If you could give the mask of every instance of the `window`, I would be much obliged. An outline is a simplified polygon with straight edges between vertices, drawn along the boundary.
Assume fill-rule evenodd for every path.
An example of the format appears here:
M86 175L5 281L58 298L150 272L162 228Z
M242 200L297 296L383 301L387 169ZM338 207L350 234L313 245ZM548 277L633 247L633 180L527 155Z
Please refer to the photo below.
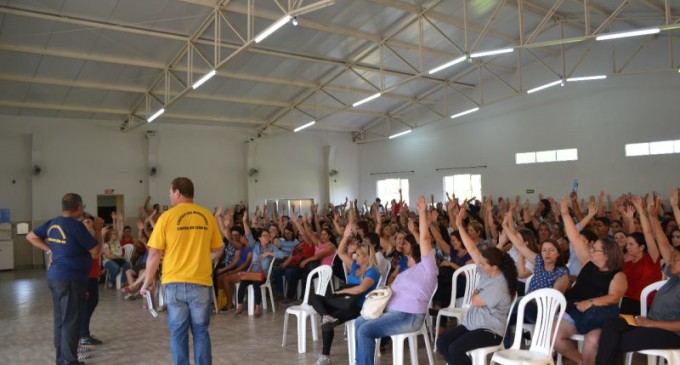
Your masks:
M470 199L474 197L481 200L482 196L481 174L458 174L460 175L444 176L444 191L450 195L454 194L461 202L465 199Z
M680 140L669 140L665 141L661 141L642 143L625 144L625 153L626 157L653 155L667 154L680 153Z
M399 189L403 190L402 191L402 196L404 201L408 204L409 190L409 183L408 179L401 179L397 178L393 179L377 180L377 197L381 199L381 204L385 207L390 204L393 199L398 202L400 198L399 193Z
M543 163L550 162L573 161L578 160L578 152L576 148L572 149L550 150L543 151L529 152L516 153L516 164L522 164Z
M516 164L520 164L535 163L536 161L536 153L534 152L529 152L527 153L517 153L516 156Z

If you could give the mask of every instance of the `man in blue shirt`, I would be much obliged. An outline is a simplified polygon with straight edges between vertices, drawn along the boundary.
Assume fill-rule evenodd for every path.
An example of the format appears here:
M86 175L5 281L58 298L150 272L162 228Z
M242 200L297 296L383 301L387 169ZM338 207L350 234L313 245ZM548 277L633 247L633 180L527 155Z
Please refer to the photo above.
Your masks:
M62 199L62 215L48 221L28 234L26 238L34 246L46 252L48 259L48 286L52 294L54 315L54 344L56 351L56 365L70 365L79 364L77 353L79 334L79 314L82 308L88 277L92 262L92 256L101 255L103 218L95 218L93 224L95 236L90 233L81 221L85 206L80 195L73 193L67 193Z

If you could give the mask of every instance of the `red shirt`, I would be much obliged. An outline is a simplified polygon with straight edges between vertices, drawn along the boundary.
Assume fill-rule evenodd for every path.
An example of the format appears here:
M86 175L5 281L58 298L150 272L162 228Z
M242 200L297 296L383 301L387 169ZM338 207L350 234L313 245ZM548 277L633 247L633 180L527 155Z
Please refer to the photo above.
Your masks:
M624 263L622 270L626 276L628 283L628 288L625 297L638 301L640 300L642 290L647 286L662 279L660 260L654 263L649 254L645 254L641 259L636 262L630 261Z
M88 278L93 279L93 278L97 278L100 276L101 272L101 268L100 259L98 258L93 258L92 260L92 264L91 269L88 275Z

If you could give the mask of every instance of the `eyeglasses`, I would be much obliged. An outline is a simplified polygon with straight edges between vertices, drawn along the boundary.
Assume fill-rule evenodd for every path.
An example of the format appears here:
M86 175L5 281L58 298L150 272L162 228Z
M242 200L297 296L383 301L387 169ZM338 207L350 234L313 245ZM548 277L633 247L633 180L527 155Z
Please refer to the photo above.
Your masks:
M606 252L602 249L596 249L592 243L590 246L589 244L589 251L594 253L597 252L605 253Z

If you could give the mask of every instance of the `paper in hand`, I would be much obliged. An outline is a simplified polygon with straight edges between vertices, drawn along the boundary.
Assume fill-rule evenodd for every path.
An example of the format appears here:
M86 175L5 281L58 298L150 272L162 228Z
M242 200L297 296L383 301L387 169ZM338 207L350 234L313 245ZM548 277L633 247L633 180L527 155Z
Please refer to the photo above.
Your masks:
M154 308L153 303L150 292L148 292L143 296L145 296L147 303L147 307L150 313L154 318L158 317L158 313L157 312Z

